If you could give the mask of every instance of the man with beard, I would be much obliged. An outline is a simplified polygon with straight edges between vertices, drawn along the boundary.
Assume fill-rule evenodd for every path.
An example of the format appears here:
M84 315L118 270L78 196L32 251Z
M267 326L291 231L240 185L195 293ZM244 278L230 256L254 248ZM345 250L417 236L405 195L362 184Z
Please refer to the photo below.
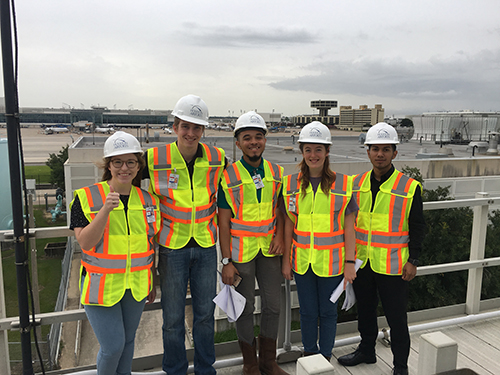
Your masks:
M240 116L236 123L234 132L237 147L242 151L243 155L241 159L228 167L224 172L218 195L220 246L223 260L222 280L225 284L232 285L237 277L240 281L235 289L246 298L246 304L243 312L236 322L236 329L244 362L243 371L245 375L287 375L276 363L276 344L280 311L281 265L280 256L283 252L283 213L278 208L278 203L281 198L283 168L262 158L266 142L267 128L263 118L252 110ZM255 296L255 278L258 282L262 302L259 341L259 357L257 361L253 319Z

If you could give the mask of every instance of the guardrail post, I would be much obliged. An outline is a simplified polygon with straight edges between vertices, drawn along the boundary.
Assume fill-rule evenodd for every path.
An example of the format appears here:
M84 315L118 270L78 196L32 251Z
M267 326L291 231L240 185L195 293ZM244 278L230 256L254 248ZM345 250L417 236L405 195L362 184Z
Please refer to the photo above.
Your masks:
M473 219L470 254L470 260L477 260L484 259L486 235L488 220L488 212L489 204L473 207ZM480 300L483 272L483 268L475 268L469 270L468 279L466 305L466 314L477 314L480 310ZM488 198L490 194L483 192L476 193L476 198Z

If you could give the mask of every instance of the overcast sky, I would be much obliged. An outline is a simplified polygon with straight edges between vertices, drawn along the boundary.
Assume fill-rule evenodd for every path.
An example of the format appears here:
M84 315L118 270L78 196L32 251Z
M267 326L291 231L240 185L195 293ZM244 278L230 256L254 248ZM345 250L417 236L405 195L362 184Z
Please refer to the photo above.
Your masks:
M483 111L500 111L500 6L498 0L378 0L251 0L183 0L24 0L16 2L19 43L19 94L21 107L60 107L90 108L91 104L120 109L172 109L179 97L190 93L200 95L208 104L211 115L239 114L243 111L279 112L288 115L318 113L310 107L310 101L319 99L338 100L339 105L352 106L382 104L387 115L417 114L428 111L469 109Z

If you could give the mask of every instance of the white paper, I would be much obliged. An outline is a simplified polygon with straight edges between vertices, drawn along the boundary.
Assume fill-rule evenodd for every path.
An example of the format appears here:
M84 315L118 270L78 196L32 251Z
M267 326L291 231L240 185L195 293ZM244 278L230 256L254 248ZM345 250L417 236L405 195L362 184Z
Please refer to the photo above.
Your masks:
M246 299L239 293L233 288L229 285L223 283L220 278L221 289L219 293L212 301L223 310L227 314L229 322L235 322L243 312L246 303Z
M356 299L352 285L353 284L347 283L346 290L346 298L342 307L342 309L347 310L351 308L355 303ZM344 282L345 278L342 278L341 282L333 292L330 298L331 303L336 303L338 299L342 294L344 290ZM361 266L363 262L356 258L355 267L356 273Z

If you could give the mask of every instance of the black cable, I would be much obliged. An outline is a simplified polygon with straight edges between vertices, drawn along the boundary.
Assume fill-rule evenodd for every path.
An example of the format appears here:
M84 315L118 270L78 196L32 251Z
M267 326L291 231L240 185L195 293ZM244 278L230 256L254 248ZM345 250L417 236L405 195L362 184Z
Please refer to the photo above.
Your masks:
M24 195L25 211L25 259L28 259L30 245L29 236L29 216L28 195L26 183L25 169L22 142L20 122L18 121L18 137L21 165L21 176ZM37 336L36 329L35 308L33 291L29 266L27 262L25 266L27 270L26 276L32 310L32 318L31 327L42 372L45 375L44 365ZM14 0L11 0L12 17L13 25L14 49L14 76L15 98L16 108L19 108L18 83L18 47L17 26Z

